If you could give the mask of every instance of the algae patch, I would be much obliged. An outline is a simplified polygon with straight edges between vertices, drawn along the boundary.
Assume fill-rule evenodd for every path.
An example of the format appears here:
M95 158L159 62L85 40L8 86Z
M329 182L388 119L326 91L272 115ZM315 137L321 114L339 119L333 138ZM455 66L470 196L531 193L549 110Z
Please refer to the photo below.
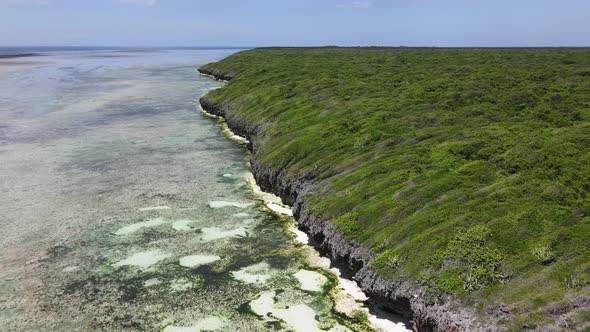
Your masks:
M184 277L186 278L181 278L173 280L170 284L170 287L172 291L177 292L183 292L195 287L196 287L202 284L202 280L199 278L190 278Z

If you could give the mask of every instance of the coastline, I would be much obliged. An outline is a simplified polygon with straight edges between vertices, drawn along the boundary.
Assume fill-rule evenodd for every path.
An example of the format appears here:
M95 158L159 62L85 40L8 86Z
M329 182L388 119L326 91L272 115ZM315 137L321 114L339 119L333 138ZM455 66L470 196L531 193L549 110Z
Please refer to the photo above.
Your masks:
M257 162L253 141L260 128L255 125L249 124L237 117L235 113L223 105L213 103L205 96L200 99L200 105L205 112L224 118L229 129L237 135L244 137L250 142L246 145L253 155L250 161L254 178L263 191L269 192L281 198L284 203L293 207L293 215L300 228L313 239L314 245L322 255L326 256L335 264L341 266L358 284L363 292L375 303L387 311L401 315L405 320L410 321L415 331L473 331L486 330L495 326L481 326L474 311L465 307L462 303L450 297L445 298L444 303L427 303L425 299L428 298L426 290L419 284L403 278L392 280L381 278L369 265L374 254L354 240L346 240L329 221L320 221L312 215L304 198L306 192L311 188L302 179L293 179L281 171L274 172ZM211 76L217 80L231 80L231 75L198 69L202 75Z
M335 303L335 310L340 314L353 317L357 311L367 314L367 319L372 328L388 332L410 331L408 327L409 321L396 314L390 313L374 306L374 304L357 283L351 278L346 278L340 269L341 267L320 252L316 243L307 233L297 228L298 223L294 218L292 206L285 205L282 199L274 194L263 190L257 182L255 177L253 173L247 182L255 197L263 201L266 208L273 213L279 216L287 217L292 220L293 224L289 226L288 231L292 233L295 242L307 246L311 251L308 258L308 263L313 266L327 271L333 274L339 281L337 292L330 294ZM233 132L226 122L224 117L207 112L203 107L199 107L200 112L205 116L214 119L221 120L222 130L226 137L238 144L245 145L251 144L248 139Z

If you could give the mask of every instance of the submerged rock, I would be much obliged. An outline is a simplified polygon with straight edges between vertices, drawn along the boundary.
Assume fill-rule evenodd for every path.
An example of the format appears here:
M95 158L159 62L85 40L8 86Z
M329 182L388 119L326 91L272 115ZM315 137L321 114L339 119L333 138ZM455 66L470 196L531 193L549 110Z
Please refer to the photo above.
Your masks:
M221 329L227 325L222 319L215 316L211 316L198 321L197 323L189 327L174 326L170 325L164 328L164 332L190 332L211 331L216 331Z
M221 259L221 257L214 255L190 255L192 256L187 256L180 258L179 262L180 266L193 268L202 265L206 265L212 263Z
M254 205L254 203L244 203L228 201L213 201L208 204L211 208L237 207L235 208L246 208L250 206Z
M242 227L236 229L230 230L223 230L222 228L214 227L209 228L205 228L201 229L201 233L200 240L204 242L212 241L227 238L238 237L242 237L247 235L247 229Z
M146 269L171 256L172 255L164 253L159 250L151 250L149 251L139 252L132 255L125 259L114 264L115 267L124 266L134 266L138 267L142 269Z
M237 271L232 272L232 276L236 279L249 284L264 284L274 273L270 270L270 266L266 262L262 262L257 264L245 267Z
M167 223L164 219L160 218L154 218L156 219L151 219L147 221L133 224L120 228L119 230L114 233L117 235L127 235L135 232L143 228L159 226Z
M322 287L328 280L326 277L319 273L314 271L306 270L302 269L295 273L294 277L299 281L301 290L304 290L316 292L322 291Z

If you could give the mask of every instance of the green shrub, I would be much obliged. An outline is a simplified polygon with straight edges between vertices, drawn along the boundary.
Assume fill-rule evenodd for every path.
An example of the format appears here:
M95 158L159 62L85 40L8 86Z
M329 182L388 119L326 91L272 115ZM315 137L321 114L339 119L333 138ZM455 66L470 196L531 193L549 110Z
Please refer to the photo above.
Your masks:
M358 213L351 212L342 215L332 220L332 223L337 226L340 231L346 236L351 236L360 229L360 225L358 223Z
M555 252L551 249L549 245L541 245L534 248L533 247L532 254L543 264L547 264L551 262L555 259Z
M498 284L506 281L508 277L501 269L501 265L504 257L498 250L490 248L486 245L489 239L490 229L482 225L477 225L467 229L460 229L451 240L444 249L439 250L433 257L432 261L432 265L437 269L439 274L444 274L450 271L454 272L453 280L457 280L457 273L461 276L464 290L469 291L477 290L484 287L489 284Z
M371 266L375 269L379 270L383 269L387 267L390 269L395 270L402 264L405 258L398 254L395 249L388 249L375 257L371 262Z

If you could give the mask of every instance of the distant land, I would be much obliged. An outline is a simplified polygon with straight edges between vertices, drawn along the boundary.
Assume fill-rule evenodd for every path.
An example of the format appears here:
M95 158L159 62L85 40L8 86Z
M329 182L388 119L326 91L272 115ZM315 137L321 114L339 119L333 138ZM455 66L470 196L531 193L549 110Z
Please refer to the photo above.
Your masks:
M37 53L15 53L13 54L0 54L0 59L20 58L25 57L29 57L40 56L43 54Z
M102 51L132 52L141 52L157 50L214 50L218 49L223 50L238 50L249 49L253 47L244 47L222 46L218 47L214 46L210 47L188 47L184 46L172 47L140 47L118 46L0 46L0 58L6 58L10 56L14 57L31 56L39 56L47 53L64 52Z

